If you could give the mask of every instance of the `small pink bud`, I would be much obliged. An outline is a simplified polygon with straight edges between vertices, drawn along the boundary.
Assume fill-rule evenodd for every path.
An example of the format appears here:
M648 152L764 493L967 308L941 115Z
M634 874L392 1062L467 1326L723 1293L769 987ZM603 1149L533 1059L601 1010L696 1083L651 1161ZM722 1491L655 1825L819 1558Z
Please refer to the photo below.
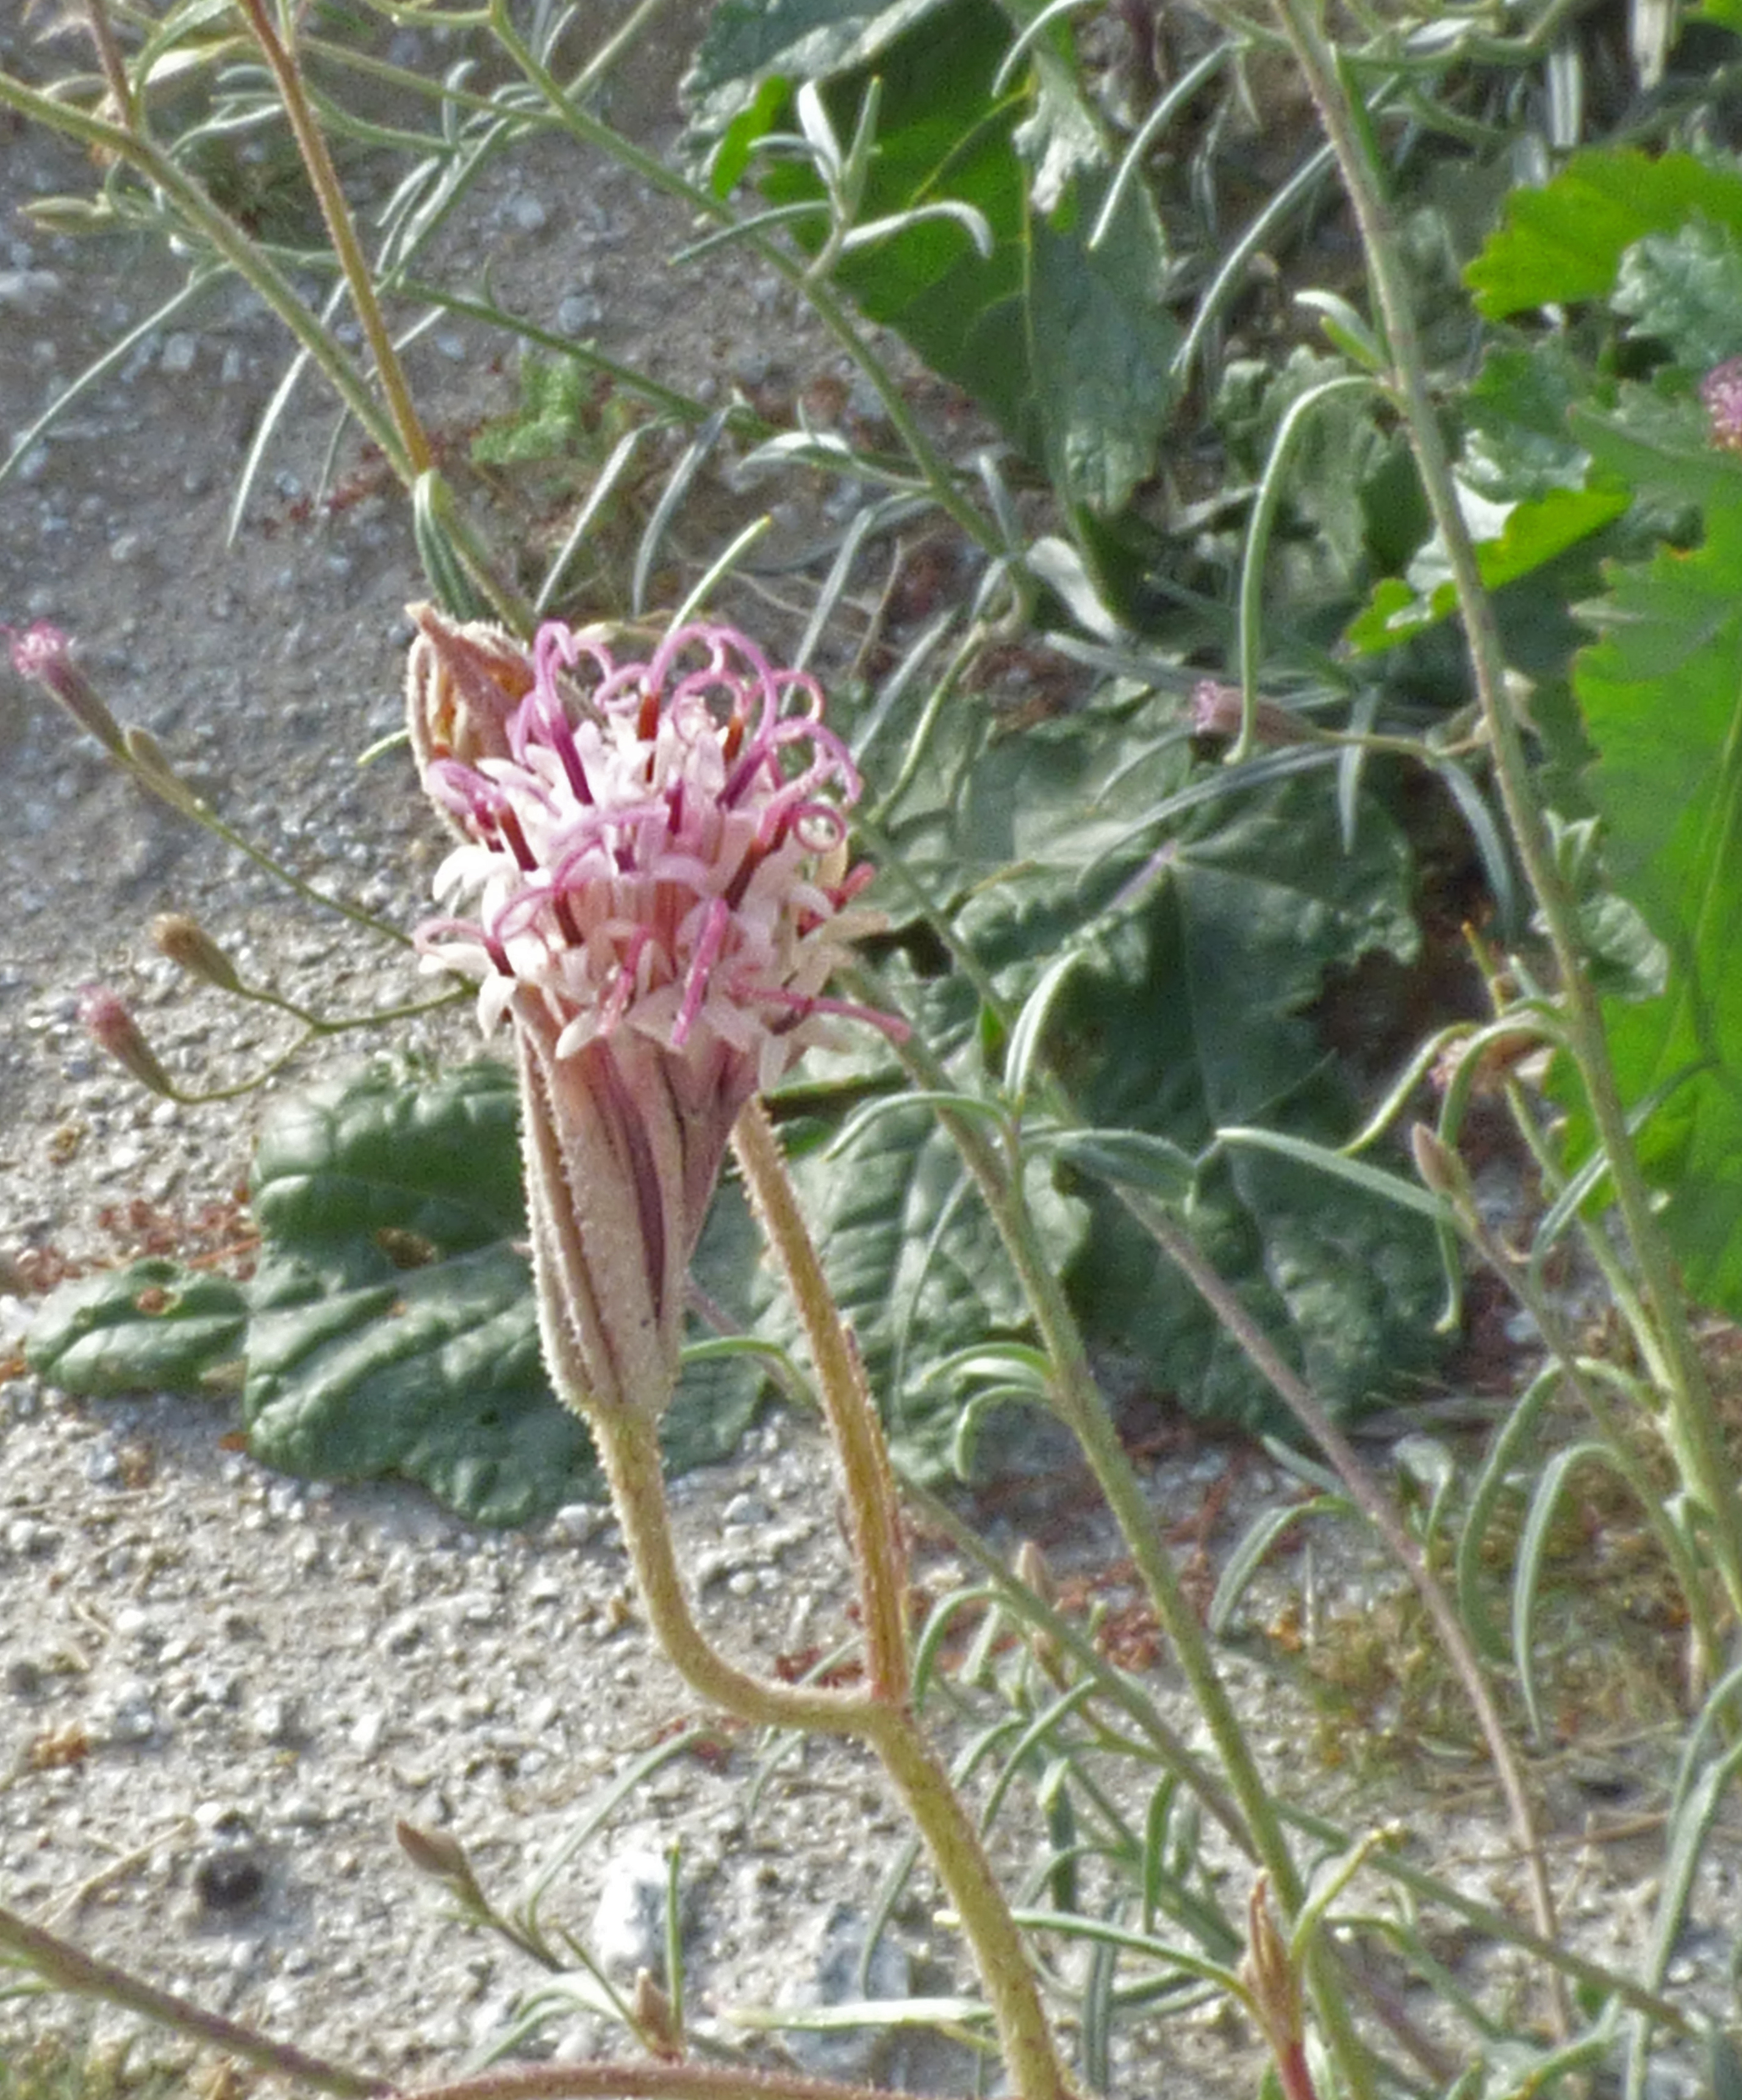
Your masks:
M18 674L42 684L72 717L79 728L95 737L113 757L125 761L127 756L123 734L104 700L73 662L71 644L66 634L46 622L37 622L24 632L0 625L0 633L10 638L11 663Z
M92 984L82 992L78 1008L78 1020L95 1041L149 1090L169 1098L176 1098L177 1090L120 995L108 987Z

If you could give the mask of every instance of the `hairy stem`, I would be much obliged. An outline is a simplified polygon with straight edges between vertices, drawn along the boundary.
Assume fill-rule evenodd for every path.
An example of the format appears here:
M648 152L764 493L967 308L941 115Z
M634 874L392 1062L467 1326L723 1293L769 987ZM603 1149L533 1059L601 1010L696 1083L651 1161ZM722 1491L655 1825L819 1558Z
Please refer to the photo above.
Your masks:
M743 2067L683 2062L616 2062L584 2064L517 2067L450 2083L406 2091L404 2100L912 2100L912 2096L822 2079Z
M822 1732L858 1738L873 1747L902 1795L974 1951L1014 2090L1024 2100L1072 2100L1021 1939L976 1830L906 1703L880 1699L871 1693L821 1691L769 1683L737 1669L714 1650L694 1620L673 1553L655 1426L634 1409L588 1407L586 1410L650 1625L668 1660L698 1695L756 1725Z
M266 59L349 288L409 470L414 477L431 469L434 461L382 311L327 142L307 99L295 58L274 28L263 0L240 0L251 30Z
M906 1579L898 1507L887 1449L854 1340L834 1302L807 1225L797 1205L778 1140L760 1099L746 1106L733 1131L733 1145L756 1215L787 1276L809 1339L827 1417L845 1474L848 1518L858 1579L873 1696L885 1701L905 1702L910 1688L905 1604Z
M340 2097L340 2100L369 2100L392 2091L390 2080L356 2072L217 2014L204 2010L181 1996L157 1988L117 1965L98 1959L4 1908L0 1908L0 1946L20 1958L29 1970L59 1990L118 2006L261 2067L270 2072Z
M1304 1899L1304 1888L1275 1802L1268 1789L1215 1663L1206 1635L1180 1581L1156 1516L1122 1446L1093 1374L1074 1317L1037 1237L1021 1191L978 1121L940 1109L939 1114L980 1191L1024 1289L1049 1361L1056 1410L1076 1437L1132 1555L1157 1616L1196 1699L1246 1825L1246 1844L1264 1867L1282 1909L1291 1921ZM1374 2092L1371 2062L1351 2019L1343 1981L1321 1948L1307 1957L1314 2003L1349 2093L1364 2100ZM897 1052L918 1084L931 1092L948 1091L948 1076L916 1040L910 1039Z

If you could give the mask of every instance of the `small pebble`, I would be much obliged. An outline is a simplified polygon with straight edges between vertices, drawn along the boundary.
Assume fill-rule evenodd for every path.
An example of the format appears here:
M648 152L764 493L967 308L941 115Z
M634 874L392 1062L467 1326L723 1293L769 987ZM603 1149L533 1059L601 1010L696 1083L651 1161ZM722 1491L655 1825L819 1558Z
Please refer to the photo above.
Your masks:
M225 1914L245 1909L257 1903L266 1888L266 1873L259 1858L251 1847L227 1845L208 1854L195 1868L194 1890L203 1909Z

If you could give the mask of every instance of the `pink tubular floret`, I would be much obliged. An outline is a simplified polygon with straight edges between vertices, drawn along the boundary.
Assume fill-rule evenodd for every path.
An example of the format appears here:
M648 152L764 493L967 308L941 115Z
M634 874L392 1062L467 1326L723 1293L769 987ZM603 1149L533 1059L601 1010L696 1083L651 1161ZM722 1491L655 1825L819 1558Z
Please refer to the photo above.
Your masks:
M639 1030L678 1055L744 1058L767 1084L836 1020L866 1021L897 1034L900 1025L859 1006L818 995L832 967L876 920L850 907L871 874L846 862L847 811L861 792L860 777L842 740L822 725L822 690L807 673L774 669L755 643L729 628L699 622L672 631L645 663L618 663L597 633L548 623L531 650L532 682L509 725L509 757L485 759L478 770L446 758L426 767L429 791L460 818L472 842L451 855L437 881L440 894L476 898L477 920L445 919L420 931L426 957L487 980L512 972L514 999L539 998L558 1026L559 1056L622 1028ZM480 998L481 1017L499 1019L506 996Z

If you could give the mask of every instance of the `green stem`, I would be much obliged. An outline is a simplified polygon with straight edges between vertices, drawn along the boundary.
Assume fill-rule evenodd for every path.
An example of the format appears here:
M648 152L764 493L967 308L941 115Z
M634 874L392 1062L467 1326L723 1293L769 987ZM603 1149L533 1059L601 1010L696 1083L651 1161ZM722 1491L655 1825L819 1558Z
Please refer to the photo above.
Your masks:
M1050 1362L1055 1408L1082 1448L1142 1577L1154 1610L1205 1720L1247 1829L1247 1840L1290 1921L1302 1905L1305 1890L1278 1813L1215 1664L1204 1630L1181 1585L1155 1515L1118 1437L1088 1362L1079 1330L1015 1184L978 1121L940 1109L939 1114L981 1192L1024 1290ZM1307 1959L1316 2008L1350 2093L1364 2100L1374 2092L1371 2062L1350 2018L1344 1986L1320 1946ZM898 1052L919 1084L929 1091L947 1091L949 1077L914 1039Z
M1014 2089L1025 2100L1074 2100L1048 2028L1024 1945L972 1823L931 1752L908 1705L868 1693L821 1691L766 1683L737 1668L716 1652L695 1622L673 1550L656 1427L636 1409L588 1407L584 1410L601 1458L650 1626L664 1652L694 1691L710 1702L758 1726L799 1728L858 1738L873 1747L904 1799L975 1953Z
M885 1703L905 1702L911 1688L906 1617L906 1570L893 1475L856 1343L834 1302L813 1241L796 1198L777 1136L761 1101L748 1105L734 1128L732 1143L754 1211L787 1276L811 1347L819 1392L845 1476L846 1507L860 1588L872 1696Z
M588 1403L580 1408L595 1441L649 1625L661 1649L692 1689L717 1706L757 1726L863 1737L872 1701L867 1692L817 1689L769 1682L741 1670L718 1654L695 1621L674 1554L656 1425L634 1407L602 1407Z
M307 902L406 948L413 945L409 935L361 908L324 893L236 831L178 775L149 733L134 726L124 732L123 751L117 761L139 784L183 816L200 824L213 836Z
M326 140L311 108L293 55L276 33L262 0L240 0L249 24L266 58L350 290L411 475L414 478L433 467L434 456L417 411L375 289Z
M1634 1147L1607 1046L1599 999L1583 966L1573 905L1559 872L1531 779L1522 734L1506 693L1504 653L1435 411L1397 241L1363 134L1308 0L1275 0L1334 152L1357 220L1392 362L1391 387L1405 420L1430 509L1454 580L1479 702L1492 748L1496 779L1519 858L1541 911L1565 1002L1568 1045L1580 1075L1670 1372L1665 1431L1687 1487L1705 1512L1713 1552L1734 1613L1742 1618L1742 1511L1673 1261L1653 1211L1652 1196Z
M0 1944L56 1989L120 2007L255 2064L280 2077L339 2096L339 2100L372 2100L394 2089L386 2078L358 2073L196 2006L178 1995L161 1990L117 1965L98 1959L7 1908L0 1908Z
M1536 1928L1545 1939L1554 1939L1557 1930L1553 1899L1528 1790L1481 1665L1453 1605L1388 1502L1379 1493L1347 1440L1247 1312L1233 1289L1203 1256L1189 1235L1152 1204L1131 1207L1140 1222L1198 1292L1221 1325L1331 1461L1356 1504L1409 1577L1449 1655L1478 1720L1508 1803L1516 1844L1528 1867Z

